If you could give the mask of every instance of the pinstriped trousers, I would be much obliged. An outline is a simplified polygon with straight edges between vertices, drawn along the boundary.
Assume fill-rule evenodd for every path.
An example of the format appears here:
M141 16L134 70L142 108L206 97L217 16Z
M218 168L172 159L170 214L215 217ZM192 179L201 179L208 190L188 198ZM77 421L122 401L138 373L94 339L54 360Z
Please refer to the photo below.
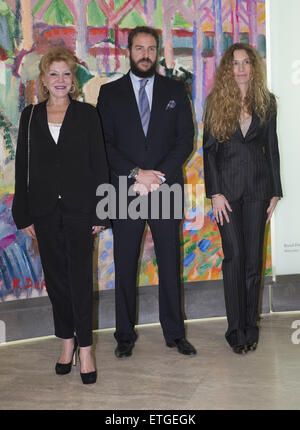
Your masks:
M253 342L258 342L259 331L257 323L258 317L258 310L259 294L261 283L261 276L263 260L263 251L264 237L269 201L246 201L242 199L236 202L230 202L232 212L227 211L230 221L228 224L225 219L222 226L218 224L222 240L222 245L224 256L222 267L226 310L228 323L228 327L225 337L231 347L239 345L249 344Z

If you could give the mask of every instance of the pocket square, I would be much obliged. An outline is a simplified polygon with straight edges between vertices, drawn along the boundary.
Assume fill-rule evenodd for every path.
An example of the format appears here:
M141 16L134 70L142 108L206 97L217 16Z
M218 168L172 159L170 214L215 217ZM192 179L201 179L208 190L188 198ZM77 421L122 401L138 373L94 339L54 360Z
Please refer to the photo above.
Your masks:
M166 105L166 110L174 109L176 105L176 102L174 100L170 100L167 106Z

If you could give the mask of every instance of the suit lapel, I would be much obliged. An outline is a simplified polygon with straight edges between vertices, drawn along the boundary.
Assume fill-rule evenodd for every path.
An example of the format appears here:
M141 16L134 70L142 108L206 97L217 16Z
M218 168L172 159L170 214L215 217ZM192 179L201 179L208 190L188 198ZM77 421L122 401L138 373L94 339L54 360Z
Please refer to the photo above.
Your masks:
M71 113L74 107L74 103L76 103L70 97L70 102L65 113L65 115L61 126L58 140L57 145L60 145L60 142L63 141L63 137L66 130L67 130L70 124L71 129L71 133L69 134L72 134L72 129L74 128L74 124L70 123L69 119L73 117L74 118ZM51 133L49 129L50 135Z
M141 122L139 110L135 94L131 80L129 72L125 75L124 80L123 91L124 89L124 101L126 105L126 110L130 110L130 116L134 118L134 123L137 127L139 132L140 133L145 137Z
M253 133L257 133L258 127L259 129L260 120L258 116L257 116L254 111L252 115L252 120L248 130L246 134L245 139L250 139L248 138L253 137Z
M37 116L36 118L44 133L47 137L48 142L53 144L56 145L56 143L53 138L49 128L48 121L47 112L47 108L46 106L47 100L46 100L39 104L39 108L37 111ZM72 111L73 105L73 101L74 100L70 99L70 103L66 111L65 116L63 122L61 126L59 137L57 144L57 146L60 142L62 138L65 129L68 125L68 120L70 112L71 109Z
M159 116L161 100L163 99L161 96L165 86L161 85L161 80L159 74L156 73L154 79L153 88L152 103L149 124L147 134L147 136L145 137L141 122L139 110L137 102L131 80L129 72L124 78L124 89L126 92L126 106L132 111L132 115L136 118L136 124L138 124L139 133L141 133L145 139L149 139L156 123L159 122Z
M55 144L48 126L47 111L46 106L47 100L44 101L37 105L36 114L36 121L37 123L41 128L43 132L47 138L47 142L51 144L52 142Z
M159 75L156 73L155 75L153 87L152 105L150 118L147 135L147 139L151 138L151 133L153 132L155 124L159 123L159 116L161 100L164 100L161 96L163 92L164 88L161 84L161 80Z

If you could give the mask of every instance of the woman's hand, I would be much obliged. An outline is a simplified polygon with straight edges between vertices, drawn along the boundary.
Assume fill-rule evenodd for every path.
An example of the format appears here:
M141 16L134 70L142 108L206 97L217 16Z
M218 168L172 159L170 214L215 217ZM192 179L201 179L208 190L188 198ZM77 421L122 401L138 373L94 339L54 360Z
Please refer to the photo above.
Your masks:
M272 197L270 201L270 204L267 210L268 217L267 218L266 222L267 224L270 220L274 211L278 201L281 198L279 197Z
M224 216L227 222L228 224L229 222L229 218L227 213L227 209L231 212L233 211L232 210L226 198L221 194L217 194L212 196L212 206L214 217L217 223L219 223L223 226L223 216Z
M33 239L36 239L35 228L34 230L34 226L33 224L23 229L21 229L22 232L26 234Z
M99 232L104 230L106 228L103 226L93 226L92 229L92 234L97 234Z

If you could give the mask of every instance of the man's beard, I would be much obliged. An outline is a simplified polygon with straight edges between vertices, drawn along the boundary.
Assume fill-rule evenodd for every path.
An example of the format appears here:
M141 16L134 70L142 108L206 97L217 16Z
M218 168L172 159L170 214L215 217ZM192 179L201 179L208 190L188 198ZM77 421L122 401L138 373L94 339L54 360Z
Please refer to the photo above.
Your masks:
M157 65L157 59L153 64L152 61L150 59L144 58L136 62L132 59L131 54L130 56L130 67L133 74L141 78L146 78L151 77L155 74ZM148 61L151 66L147 71L140 70L137 64L144 61Z

